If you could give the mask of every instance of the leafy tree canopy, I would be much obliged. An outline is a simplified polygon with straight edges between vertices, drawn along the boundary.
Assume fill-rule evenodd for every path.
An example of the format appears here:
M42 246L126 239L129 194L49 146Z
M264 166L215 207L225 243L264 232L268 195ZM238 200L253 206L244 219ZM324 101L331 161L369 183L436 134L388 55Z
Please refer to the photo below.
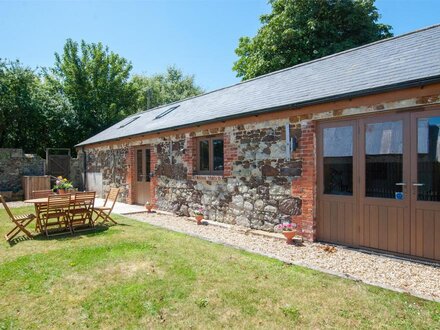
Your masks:
M262 26L254 38L244 37L240 38L238 47L235 52L240 58L234 63L233 70L244 80L248 79L345 50L392 36L390 25L378 23L380 16L374 4L375 0L269 0L273 11L266 15L262 15L260 19Z
M132 67L131 63L124 58L110 51L100 43L87 43L83 41L79 44L68 38L61 54L55 53L55 66L46 71L46 79L53 89L57 90L69 100L73 110L73 117L69 119L73 126L76 143L88 138L118 121L135 111L134 98L135 92L129 80Z
M136 91L136 96L137 108L142 110L149 109L162 105L180 100L203 93L203 89L195 84L194 77L193 75L184 75L182 71L174 66L169 66L165 74L159 74L151 76L135 75L132 79L133 86Z
M62 140L56 133L52 134L52 127L59 127L62 132L66 123L63 117L69 113L69 104L58 95L51 92L43 83L40 76L36 71L26 67L18 61L9 61L0 59L0 147L21 148L27 152L36 152L40 154L44 153L45 146L52 145Z

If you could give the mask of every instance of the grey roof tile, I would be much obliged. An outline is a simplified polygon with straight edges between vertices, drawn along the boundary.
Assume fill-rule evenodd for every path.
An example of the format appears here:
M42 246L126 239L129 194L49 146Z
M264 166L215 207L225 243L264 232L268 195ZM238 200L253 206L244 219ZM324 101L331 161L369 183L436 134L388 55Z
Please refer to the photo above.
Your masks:
M229 117L239 117L266 110L270 111L283 106L294 106L323 102L327 99L339 99L350 95L355 96L374 92L411 82L421 82L430 80L440 81L440 24L428 28L400 36L380 41L272 73L198 96L132 115L141 117L123 128L119 128L129 117L79 144L79 146L151 132L163 131L175 128L216 121ZM160 119L153 119L160 113L174 105L180 105L177 109Z

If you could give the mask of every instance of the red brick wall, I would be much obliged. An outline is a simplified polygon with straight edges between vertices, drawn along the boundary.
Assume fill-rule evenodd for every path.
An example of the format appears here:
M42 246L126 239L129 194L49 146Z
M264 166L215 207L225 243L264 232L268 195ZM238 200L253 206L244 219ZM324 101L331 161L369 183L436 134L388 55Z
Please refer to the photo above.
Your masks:
M302 214L297 216L292 216L292 222L296 224L303 237L308 240L316 240L316 218L315 214L316 188L316 147L315 122L310 122L301 128L301 136L298 142L299 147L294 156L302 159L302 173L301 177L294 178L292 182L292 195L295 197L299 197L302 201Z
M135 151L133 147L130 147L128 151L127 157L126 162L127 160L127 172L128 170L127 177L128 190L127 203L130 204L134 204L136 200L136 187L135 180L136 176L135 161Z
M231 134L226 133L224 136L224 172L223 176L226 177L231 177L232 175L233 162L237 160L237 146L233 143L231 141Z
M155 205L157 201L156 192L156 188L158 183L157 180L158 182L157 176L153 175L150 180L150 202L154 205ZM154 174L155 173L158 161L156 150L153 146L150 150L150 162L151 170Z

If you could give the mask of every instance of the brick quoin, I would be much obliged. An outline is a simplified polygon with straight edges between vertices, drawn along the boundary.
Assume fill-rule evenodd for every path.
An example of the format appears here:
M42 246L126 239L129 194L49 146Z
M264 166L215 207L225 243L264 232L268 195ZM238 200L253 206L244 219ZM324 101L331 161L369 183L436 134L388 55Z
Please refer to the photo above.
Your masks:
M127 182L128 186L127 203L130 204L134 204L136 200L136 187L135 180L136 176L135 161L135 151L133 147L129 147L126 160L127 162Z
M316 192L316 146L315 123L311 121L301 127L301 136L298 143L299 147L295 154L295 158L297 157L302 160L302 173L300 177L296 178L292 181L292 195L301 199L302 201L302 215L292 216L292 222L296 224L298 229L303 237L307 240L313 241L316 240L316 218L315 214Z
M231 143L231 135L227 133L224 136L224 169L223 176L226 177L231 177L232 175L233 164L237 159L238 154L237 147L235 144Z
M158 185L158 179L155 174L150 178L150 203L155 206L157 202L156 189ZM155 146L150 149L150 162L151 170L154 174L157 168L158 163L158 159L156 150Z

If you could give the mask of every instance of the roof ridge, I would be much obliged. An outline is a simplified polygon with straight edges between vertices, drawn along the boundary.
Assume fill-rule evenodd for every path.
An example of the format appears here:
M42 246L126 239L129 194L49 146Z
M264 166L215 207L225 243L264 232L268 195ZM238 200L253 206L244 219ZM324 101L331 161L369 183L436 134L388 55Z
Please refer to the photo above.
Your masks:
M223 90L227 89L254 81L260 79L283 72L295 69L296 68L304 66L338 56L382 43L387 42L414 34L422 32L431 29L440 27L440 23L439 23L402 34L384 39L379 40L367 44L352 48L309 61L305 62L286 68L275 71L256 77L227 86L223 87L201 94L193 96L180 100L165 104L138 112L132 115L138 114L142 114L146 112L156 110L167 106L171 106L175 104L187 101Z

